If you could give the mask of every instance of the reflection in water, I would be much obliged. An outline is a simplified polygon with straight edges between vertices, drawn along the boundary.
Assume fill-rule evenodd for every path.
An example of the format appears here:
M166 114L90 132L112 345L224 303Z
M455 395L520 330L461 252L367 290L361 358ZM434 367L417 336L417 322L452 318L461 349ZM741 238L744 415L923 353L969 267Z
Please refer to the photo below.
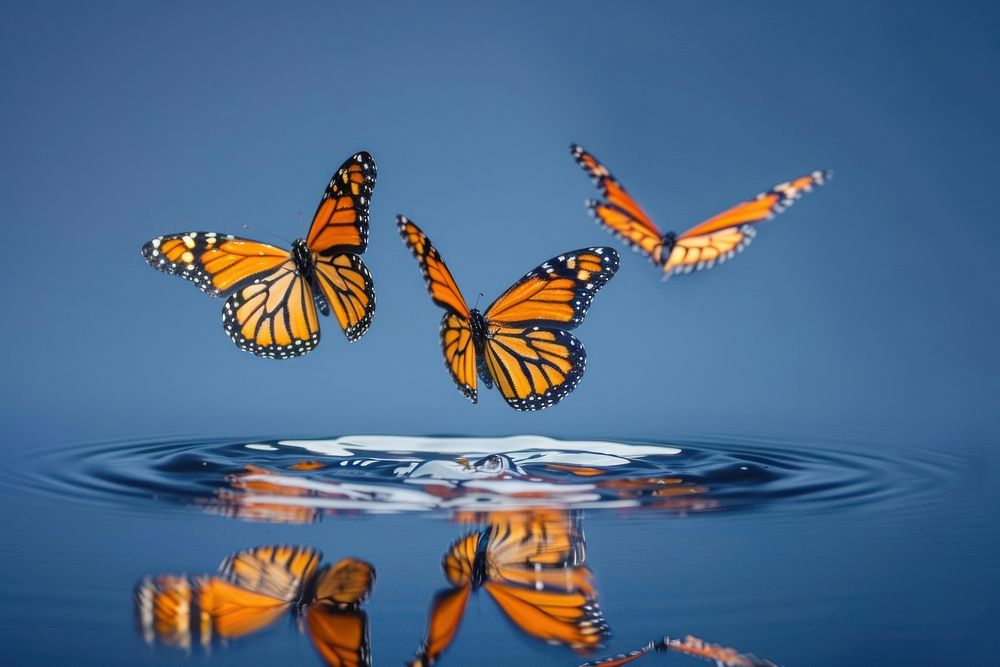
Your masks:
M140 631L147 642L188 650L196 643L204 647L253 635L292 614L300 631L307 633L324 663L341 667L371 667L368 619L361 606L374 584L375 570L370 564L350 557L320 568L321 554L313 548L274 545L237 552L222 562L216 575L148 575L136 588L134 596ZM586 545L579 513L548 509L507 512L456 513L458 522L480 526L456 539L443 555L442 566L448 586L436 594L431 603L425 637L409 667L428 667L437 663L456 637L472 593L483 589L516 629L527 636L588 654L600 647L610 631L601 611L593 574L586 564ZM611 667L631 663L652 652L673 652L711 660L724 667L774 667L773 663L689 636L683 640L663 638L628 654L587 663L583 667Z
M555 510L538 510L527 512L488 513L481 521L486 526L461 537L450 546L441 564L450 587L439 592L432 601L426 638L411 665L421 667L434 664L455 638L472 591L484 589L518 630L532 637L583 651L599 646L608 629L600 611L592 574L585 564L585 543L578 516Z
M196 641L207 647L215 640L223 641L245 637L272 625L291 610L304 627L317 651L329 665L366 666L371 664L367 615L359 608L374 584L375 571L368 563L350 557L319 569L321 553L308 547L265 546L236 553L221 563L218 574L194 577L167 575L146 577L135 590L135 604L142 634L148 643L159 642L168 646L187 649Z
M431 460L418 465L394 470L395 484L345 480L341 470L324 471L325 465L314 460L300 461L282 470L269 469L253 464L245 464L242 470L224 476L224 484L217 489L216 497L205 503L209 510L244 520L288 523L309 523L317 521L325 514L352 513L374 510L395 512L461 508L477 505L517 508L544 507L640 507L682 512L715 509L719 502L705 496L711 488L676 476L650 475L631 478L611 477L610 471L589 466L550 463L519 465L503 454L492 454L477 460L461 457Z
M639 649L626 654L586 663L580 667L615 667L631 663L651 652L674 652L692 656L715 662L718 667L776 667L775 663L760 659L750 654L742 654L731 648L705 642L699 638L689 635L683 640L673 639L666 637L657 642L651 642Z
M85 451L61 450L25 469L25 480L72 500L132 505L140 499L192 507L252 521L310 523L330 514L387 513L435 513L447 516L458 510L501 511L554 507L566 510L612 509L626 512L652 510L674 514L707 511L755 511L765 507L810 511L853 505L926 488L925 465L921 461L911 478L889 479L907 467L905 461L881 461L872 457L737 443L679 448L662 444L636 444L555 439L536 436L492 438L369 436L345 436L329 440L203 441L110 444Z

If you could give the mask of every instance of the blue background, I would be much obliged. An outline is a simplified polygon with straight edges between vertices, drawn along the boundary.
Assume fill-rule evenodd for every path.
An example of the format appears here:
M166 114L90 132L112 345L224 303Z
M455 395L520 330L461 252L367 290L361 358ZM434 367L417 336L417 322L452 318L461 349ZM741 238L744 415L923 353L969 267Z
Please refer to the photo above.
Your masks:
M578 3L299 3L292 9L267 3L5 3L0 24L3 71L0 265L4 279L2 414L10 434L41 440L182 433L559 432L647 435L668 426L700 433L767 422L924 424L989 432L998 400L996 218L999 11L985 3L948 7L939 3ZM630 253L578 332L591 357L583 383L560 407L535 415L517 414L491 393L474 408L454 389L439 357L439 316L393 226L396 213L410 215L435 241L471 302L481 290L489 301L521 274L559 251L600 243L621 247L590 221L582 202L595 191L568 154L568 143L579 142L608 164L663 228L679 230L780 181L820 168L834 168L836 179L763 228L746 255L713 271L661 283L652 267ZM377 282L378 308L372 331L351 346L328 318L319 350L290 363L261 360L237 350L220 329L221 303L143 265L140 244L160 234L203 228L271 239L244 224L289 238L302 237L328 176L349 153L370 150L379 166L367 260Z
M948 482L927 483L927 496L819 516L623 522L608 513L591 518L589 549L618 638L613 650L627 650L662 632L690 631L791 664L893 663L938 665L996 656L980 639L996 627L998 371L996 160L1000 143L1000 10L995 3L605 2L401 3L130 2L64 3L5 0L0 7L0 261L1 289L0 459L30 456L41 444L190 435L305 436L352 433L540 433L552 436L713 440L781 436L794 447L841 444L929 467L929 450L960 461ZM430 594L443 583L436 564L459 526L395 516L303 526L256 525L141 505L101 512L63 488L18 496L2 477L3 521L0 654L11 665L65 660L106 665L103 646L123 664L177 664L171 652L150 656L134 634L127 590L146 572L208 569L234 548L276 541L315 543L334 557L352 550L379 563L381 599L371 607L380 658L410 655ZM580 387L555 409L516 414L493 392L472 407L453 386L441 360L436 308L393 224L396 213L407 214L432 236L470 301L482 290L487 303L524 272L561 251L593 244L621 245L592 224L582 202L595 191L567 152L574 141L604 160L662 227L679 231L778 182L821 168L835 169L835 179L765 226L748 252L723 267L663 283L645 259L629 253L579 331L591 361ZM144 265L138 248L154 235L199 229L271 238L243 224L289 238L302 236L328 177L346 157L363 148L379 163L368 262L378 288L374 328L358 343L349 345L329 318L317 351L284 363L237 351L219 326L222 303ZM469 642L452 650L452 664L530 662ZM247 650L262 660L287 661L287 636L272 635ZM243 665L249 653L233 650L216 657Z

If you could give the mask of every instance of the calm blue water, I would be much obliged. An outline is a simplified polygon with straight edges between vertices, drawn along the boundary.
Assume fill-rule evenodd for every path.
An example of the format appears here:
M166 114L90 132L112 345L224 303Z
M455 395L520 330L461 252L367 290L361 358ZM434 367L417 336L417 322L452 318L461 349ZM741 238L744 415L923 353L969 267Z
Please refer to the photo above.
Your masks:
M331 563L349 556L365 559L377 569L377 580L365 606L373 664L397 664L413 656L424 636L428 610L436 592L449 589L440 564L454 539L506 517L561 517L580 526L578 566L590 569L608 635L591 651L544 643L506 618L484 589L472 594L457 636L440 659L441 665L580 664L587 659L627 651L664 636L692 635L785 665L899 664L969 664L988 660L992 650L984 638L996 619L996 493L986 487L985 461L958 455L935 442L896 443L893 456L864 438L738 439L699 441L559 440L536 436L489 438L346 436L321 440L200 439L91 443L43 449L7 462L3 483L8 518L0 574L3 664L58 662L71 654L75 664L323 664L303 627L303 614L289 613L264 630L228 641L191 631L188 649L139 620L132 590L146 575L212 573L227 555L246 548L281 543L314 547ZM670 664L699 664L695 658L672 656ZM663 654L651 654L644 661L663 664Z

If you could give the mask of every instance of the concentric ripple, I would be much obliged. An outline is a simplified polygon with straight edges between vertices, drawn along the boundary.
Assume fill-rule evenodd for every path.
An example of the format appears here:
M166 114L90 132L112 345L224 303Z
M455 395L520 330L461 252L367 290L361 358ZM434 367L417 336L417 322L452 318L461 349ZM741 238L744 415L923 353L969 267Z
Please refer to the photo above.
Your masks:
M444 512L546 507L675 512L710 512L760 509L821 508L873 502L921 485L913 482L920 467L900 465L866 455L758 444L679 444L565 440L536 436L493 438L374 436L345 436L321 440L197 440L99 444L56 450L31 460L18 474L19 481L38 492L83 502L141 507L144 501L208 511L250 520L307 523L331 513ZM901 484L902 474L909 471L909 481Z

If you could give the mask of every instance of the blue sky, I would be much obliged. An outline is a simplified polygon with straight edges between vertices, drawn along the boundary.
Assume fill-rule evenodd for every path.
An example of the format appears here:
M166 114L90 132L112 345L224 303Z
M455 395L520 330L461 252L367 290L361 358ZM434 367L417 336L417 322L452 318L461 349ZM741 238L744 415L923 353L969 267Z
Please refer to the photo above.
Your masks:
M0 54L5 102L0 108L0 203L6 239L1 246L4 363L0 412L13 442L188 434L499 433L641 437L765 431L782 424L873 423L920 428L990 430L998 398L995 205L1000 11L986 3L665 3L336 3L6 3L0 10ZM489 392L473 408L452 386L439 353L439 316L393 226L396 213L406 213L433 238L470 300L482 290L489 300L542 260L575 247L618 243L590 222L582 202L594 191L567 151L577 141L606 162L663 228L679 230L780 181L820 168L835 169L835 180L765 226L745 255L718 269L661 283L647 262L630 253L577 332L589 351L589 367L579 388L558 407L536 414L518 414ZM349 154L364 148L379 162L368 263L376 280L379 312L363 341L349 345L329 318L318 350L289 363L258 359L235 349L218 324L222 302L144 266L138 248L154 235L196 229L241 233L243 224L290 238L301 237L329 175Z

